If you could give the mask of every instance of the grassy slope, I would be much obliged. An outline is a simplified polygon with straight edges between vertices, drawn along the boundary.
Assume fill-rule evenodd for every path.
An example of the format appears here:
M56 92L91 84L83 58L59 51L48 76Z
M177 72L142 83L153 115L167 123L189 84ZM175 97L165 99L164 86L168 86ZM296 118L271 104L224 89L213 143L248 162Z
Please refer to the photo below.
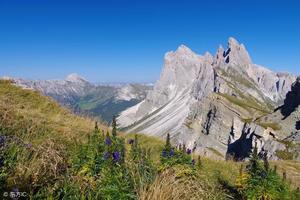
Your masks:
M229 161L213 160L209 158L203 157L202 160L203 164L203 168L202 172L209 180L212 184L217 182L216 178L217 178L218 173L229 185L233 186L235 184L235 180L239 172L240 164L246 165L245 163ZM281 176L284 171L288 172L287 173L287 180L295 187L300 187L300 161L294 161L289 160L285 161L272 161L271 164L273 166L277 166L278 172ZM151 137L144 135L139 134L139 141L142 147L146 148L150 148L153 156L152 157L157 164L159 161L159 156L162 149L164 145L164 141L154 137ZM129 138L134 138L134 134L129 134L124 137ZM192 155L196 160L197 155Z
M36 92L28 90L24 90L4 81L0 81L0 130L2 134L14 136L21 140L25 144L32 144L31 148L17 148L15 165L8 174L8 183L12 184L16 181L20 184L25 184L29 182L37 185L41 185L46 181L57 180L66 169L69 161L69 155L72 154L74 143L79 143L86 140L87 136L94 129L94 123L92 120L76 116L61 107L49 98L40 95ZM220 161L216 161L206 158L202 158L203 168L201 171L203 179L206 179L209 185L218 187L220 176L228 187L234 186L236 177L238 174L240 163ZM300 163L295 161L278 161L271 164L277 165L279 172L287 171L287 179L291 181L295 186L300 186L300 179L299 175L300 167ZM142 146L151 149L152 157L157 164L159 161L159 156L165 142L150 136L139 135L139 141ZM134 134L130 134L123 137L129 138L133 138Z
M69 156L72 152L75 143L81 142L86 140L87 134L93 130L94 124L92 120L74 115L67 110L61 107L50 98L42 96L37 92L29 90L24 90L6 81L0 81L0 133L7 136L11 140L9 156L10 162L15 164L7 169L8 177L8 188L16 182L22 185L34 181L36 185L42 184L45 179L55 179L61 175L67 168L69 160Z

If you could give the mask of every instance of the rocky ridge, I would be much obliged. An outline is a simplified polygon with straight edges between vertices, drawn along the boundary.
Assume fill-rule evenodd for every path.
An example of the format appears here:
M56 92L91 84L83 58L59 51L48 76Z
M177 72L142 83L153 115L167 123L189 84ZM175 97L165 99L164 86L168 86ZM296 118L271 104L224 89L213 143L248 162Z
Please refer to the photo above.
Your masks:
M277 73L259 65L253 64L245 46L233 38L229 38L227 50L220 46L214 56L208 53L198 55L184 45L179 46L177 50L166 53L164 60L164 66L160 78L156 83L153 90L149 92L145 100L138 104L122 112L117 121L126 132L139 132L164 138L167 133L171 134L173 142L179 144L185 144L190 148L196 147L197 151L217 157L232 157L236 159L244 159L248 157L256 140L260 151L269 151L269 157L276 159L276 149L284 148L277 140L285 139L283 135L276 134L276 141L273 135L277 128L261 121L262 117L268 115L284 101L285 96L290 89L292 84L296 79L294 75L286 73Z

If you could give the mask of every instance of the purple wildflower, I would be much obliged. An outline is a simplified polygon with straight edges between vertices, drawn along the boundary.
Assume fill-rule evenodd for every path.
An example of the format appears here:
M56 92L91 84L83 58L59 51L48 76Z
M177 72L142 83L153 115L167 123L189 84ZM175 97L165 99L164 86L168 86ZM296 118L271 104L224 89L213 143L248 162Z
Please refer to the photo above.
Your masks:
M132 144L131 145L134 143L134 139L129 139L128 142L128 144Z
M26 148L28 149L32 148L32 144L28 143L30 144L26 144Z
M193 159L192 161L192 165L195 165L195 160Z
M109 152L105 152L103 156L103 157L105 160L109 159L110 155Z
M120 160L120 155L119 151L115 151L114 153L113 151L113 158L115 162L121 161Z
M167 153L164 149L162 152L162 157L167 157Z
M171 157L175 155L173 154L175 154L174 149L171 149L169 154Z
M193 153L192 152L191 149L187 149L186 153L189 154Z
M108 138L105 139L105 144L109 146L110 144L111 146L111 140Z

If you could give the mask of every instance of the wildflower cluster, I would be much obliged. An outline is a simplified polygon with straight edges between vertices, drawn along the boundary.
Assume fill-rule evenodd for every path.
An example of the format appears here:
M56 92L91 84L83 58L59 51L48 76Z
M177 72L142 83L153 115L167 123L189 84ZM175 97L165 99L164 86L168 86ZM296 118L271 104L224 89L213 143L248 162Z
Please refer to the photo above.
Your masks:
M164 167L170 166L168 167L180 164L185 164L189 165L194 166L196 162L194 161L196 160L192 159L192 150L188 148L185 147L185 145L181 146L180 144L179 147L180 148L176 148L172 147L170 140L170 134L167 134L166 143L161 153L161 162Z
M255 142L255 146L252 153L249 163L246 167L246 170L243 169L243 166L241 166L239 175L236 181L236 186L242 197L246 199L286 199L289 195L289 189L287 184L277 175L276 168L272 169L269 166L267 158L267 153L263 153L263 162L261 161L257 150L257 146Z
M124 153L126 153L122 150L125 148L124 145L124 141L116 137L110 137L108 134L105 139L105 150L103 153L103 157L105 161L112 162L112 164L120 164L124 162Z
M78 145L78 156L73 159L73 165L76 170L74 176L85 176L87 181L85 184L87 188L81 190L81 195L88 199L92 196L97 199L133 199L135 195L134 187L132 183L128 167L125 163L125 142L123 138L118 137L116 132L113 134L107 131L105 136L103 129L101 133L98 127L97 123L96 123L94 132L90 135L87 143ZM62 187L67 189L62 193L56 194L60 197L63 196L67 196L75 191L80 192L75 188L82 187L83 183L78 186L76 183L70 184L65 183ZM112 130L116 130L115 126ZM69 186L73 184L73 188ZM74 182L71 179L70 182Z

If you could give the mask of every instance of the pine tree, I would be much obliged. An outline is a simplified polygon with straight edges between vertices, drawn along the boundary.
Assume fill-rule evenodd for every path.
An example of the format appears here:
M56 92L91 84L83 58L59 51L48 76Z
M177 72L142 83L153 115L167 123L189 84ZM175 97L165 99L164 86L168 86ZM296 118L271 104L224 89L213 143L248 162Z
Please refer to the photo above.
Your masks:
M117 127L116 118L117 117L113 116L112 123L112 136L115 137L117 136Z

